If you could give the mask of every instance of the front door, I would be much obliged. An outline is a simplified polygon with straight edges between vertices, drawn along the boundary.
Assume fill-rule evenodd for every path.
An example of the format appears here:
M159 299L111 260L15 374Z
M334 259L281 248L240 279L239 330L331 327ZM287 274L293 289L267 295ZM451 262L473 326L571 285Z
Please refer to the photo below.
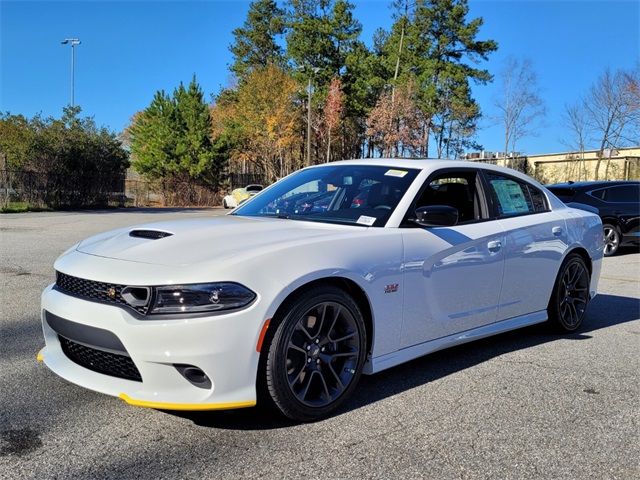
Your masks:
M500 293L503 279L504 259L503 250L504 234L499 222L489 220L489 213L478 171L472 168L439 171L428 178L417 199L409 210L407 219L417 207L429 205L448 205L456 208L459 213L459 224L452 227L421 227L406 221L402 230L404 249L403 275L404 297L402 346L406 347L496 322Z

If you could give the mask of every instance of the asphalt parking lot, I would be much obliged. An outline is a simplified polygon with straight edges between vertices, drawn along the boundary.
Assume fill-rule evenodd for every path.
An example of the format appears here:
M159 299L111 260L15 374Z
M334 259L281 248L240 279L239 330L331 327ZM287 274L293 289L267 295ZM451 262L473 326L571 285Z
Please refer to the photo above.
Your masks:
M599 295L591 304L586 323L576 335L556 336L539 325L434 354L363 380L354 398L337 416L314 424L294 425L257 409L178 414L128 406L118 399L92 392L63 381L34 359L43 343L39 317L39 292L54 279L53 260L65 249L90 234L120 226L157 220L197 217L225 213L221 210L125 210L105 212L30 213L0 216L0 479L101 478L385 478L640 478L640 254L634 248L604 262Z

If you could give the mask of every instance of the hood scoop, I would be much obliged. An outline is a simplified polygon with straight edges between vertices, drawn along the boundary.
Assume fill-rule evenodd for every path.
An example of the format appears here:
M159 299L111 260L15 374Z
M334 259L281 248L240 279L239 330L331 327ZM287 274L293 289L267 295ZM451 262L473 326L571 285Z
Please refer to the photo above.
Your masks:
M137 229L129 232L129 237L139 238L143 238L148 239L155 240L167 237L173 235L172 233L164 231L157 230L141 229Z

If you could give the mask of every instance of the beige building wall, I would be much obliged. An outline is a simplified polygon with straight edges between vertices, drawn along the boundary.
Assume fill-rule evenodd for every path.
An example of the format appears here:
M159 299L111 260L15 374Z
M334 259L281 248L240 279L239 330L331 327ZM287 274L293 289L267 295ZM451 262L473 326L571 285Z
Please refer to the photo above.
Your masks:
M640 146L636 147L624 148L605 152L605 157L599 160L597 150L586 151L582 153L578 152L566 152L525 156L517 158L501 158L489 160L474 160L482 162L488 162L521 170L545 184L573 181L598 180L640 180Z

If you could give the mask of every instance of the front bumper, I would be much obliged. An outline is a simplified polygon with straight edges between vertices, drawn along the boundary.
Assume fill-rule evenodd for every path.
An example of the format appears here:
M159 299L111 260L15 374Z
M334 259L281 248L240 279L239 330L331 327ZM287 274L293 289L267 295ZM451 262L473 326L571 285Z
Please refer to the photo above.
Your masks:
M250 307L241 311L198 318L153 320L138 320L120 307L92 302L66 295L56 290L50 285L42 294L42 321L46 347L37 355L54 373L71 382L95 391L118 397L133 405L164 409L189 410L227 409L253 406L256 402L256 375L259 357L256 347L265 318L258 298ZM73 361L64 353L58 335L46 320L45 311L74 323L112 332L120 341L140 373L142 382L120 378L90 370ZM204 371L211 381L211 388L202 388L190 383L174 365L193 365Z

